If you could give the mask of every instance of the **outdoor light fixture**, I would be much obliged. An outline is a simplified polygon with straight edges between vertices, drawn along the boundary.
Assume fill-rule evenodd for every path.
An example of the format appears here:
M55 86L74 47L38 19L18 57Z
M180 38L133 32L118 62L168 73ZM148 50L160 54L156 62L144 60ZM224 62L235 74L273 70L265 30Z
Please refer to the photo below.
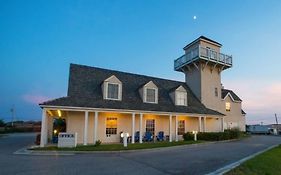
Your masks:
M57 130L56 129L53 131L55 135L56 133L57 135Z
M59 110L57 110L59 118L60 116L61 118L61 111Z
M194 134L194 141L197 141L197 135L198 131L192 131L192 134Z
M129 133L121 133L121 138L126 137L124 136L129 137Z
M125 132L121 133L121 138L123 138L123 146L126 147L127 147L127 138L129 137L129 133L123 133Z
M52 112L49 110L47 110L48 114L51 116L53 116Z

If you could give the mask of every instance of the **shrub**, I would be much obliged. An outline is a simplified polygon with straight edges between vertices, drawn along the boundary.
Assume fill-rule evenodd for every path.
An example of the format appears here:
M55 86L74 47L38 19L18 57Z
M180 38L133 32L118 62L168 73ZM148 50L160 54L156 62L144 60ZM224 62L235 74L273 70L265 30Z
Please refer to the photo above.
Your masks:
M197 140L212 141L218 141L223 140L236 139L240 137L241 135L241 133L238 128L233 128L235 129L230 129L226 130L223 132L199 132L197 135ZM192 133L188 132L183 135L184 140L192 140L194 139L194 135Z
M192 140L194 140L194 135L190 132L188 132L184 134L183 137L185 141Z
M98 140L95 142L95 146L100 146L102 142L100 141L102 140Z

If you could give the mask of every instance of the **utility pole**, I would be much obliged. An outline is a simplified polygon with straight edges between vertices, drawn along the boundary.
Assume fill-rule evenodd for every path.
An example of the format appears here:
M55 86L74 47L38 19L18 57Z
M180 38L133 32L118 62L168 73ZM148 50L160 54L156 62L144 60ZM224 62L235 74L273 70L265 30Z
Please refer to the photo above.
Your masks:
M279 132L278 120L277 115L275 112L275 118L276 122L277 126L276 124L277 128L276 126L277 129L277 132Z
M14 126L14 122L15 112L14 104L11 109L12 117L11 123L12 127Z

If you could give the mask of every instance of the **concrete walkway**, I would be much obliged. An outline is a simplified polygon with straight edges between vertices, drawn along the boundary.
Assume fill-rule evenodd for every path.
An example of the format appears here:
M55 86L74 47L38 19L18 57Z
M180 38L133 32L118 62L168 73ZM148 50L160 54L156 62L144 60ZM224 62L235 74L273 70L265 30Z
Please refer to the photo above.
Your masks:
M244 140L211 144L194 145L185 147L180 147L177 149L164 149L136 152L132 152L105 154L78 154L70 156L51 155L47 156L14 155L13 152L33 142L36 135L18 135L16 134L0 138L0 168L1 174L207 174L250 155L277 144L281 144L281 137L267 136L253 136Z

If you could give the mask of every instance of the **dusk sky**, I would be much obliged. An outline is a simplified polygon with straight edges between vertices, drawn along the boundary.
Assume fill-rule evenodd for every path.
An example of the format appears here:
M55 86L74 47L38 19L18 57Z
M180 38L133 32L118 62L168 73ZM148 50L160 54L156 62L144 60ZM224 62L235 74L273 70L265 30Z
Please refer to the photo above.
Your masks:
M69 64L74 63L148 75L177 80L184 81L184 74L173 70L173 61L184 53L182 49L185 45L201 35L206 36L223 44L222 53L233 55L233 67L224 71L222 75L222 82L225 88L234 90L243 101L243 108L247 114L247 123L275 123L274 112L278 115L281 122L281 7L281 0L268 0L198 1L150 1L127 1L123 0L109 1L13 1L0 0L0 7L0 113L0 118L11 121L11 108L14 104L17 120L41 120L41 110L37 103L59 97L66 96L68 83Z

